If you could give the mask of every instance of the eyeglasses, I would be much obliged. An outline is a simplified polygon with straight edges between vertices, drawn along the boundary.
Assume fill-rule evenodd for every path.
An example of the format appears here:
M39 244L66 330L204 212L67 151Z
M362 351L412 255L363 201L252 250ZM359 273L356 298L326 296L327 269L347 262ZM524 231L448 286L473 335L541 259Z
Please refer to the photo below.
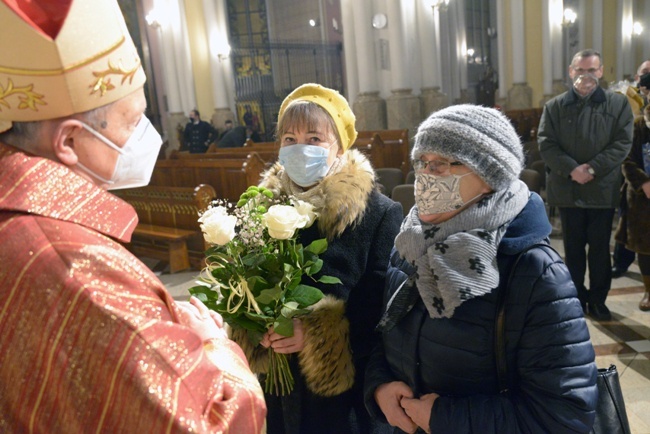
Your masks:
M411 162L416 173L428 173L442 176L443 175L448 175L450 172L451 166L463 166L463 163L455 161L456 162L452 162L441 160L432 160L428 161L418 160Z
M581 75L585 73L594 74L600 69L600 67L596 68L591 68L587 69L572 67L577 74Z

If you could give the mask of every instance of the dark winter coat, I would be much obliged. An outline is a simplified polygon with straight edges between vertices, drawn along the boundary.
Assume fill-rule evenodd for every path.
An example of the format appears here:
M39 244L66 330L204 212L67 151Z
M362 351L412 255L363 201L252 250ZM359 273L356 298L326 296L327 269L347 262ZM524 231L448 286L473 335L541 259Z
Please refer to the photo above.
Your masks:
M367 407L375 417L384 418L374 399L374 391L379 385L393 381L402 381L409 385L417 396L433 392L440 395L432 408L430 427L432 433L588 433L594 420L597 394L595 356L580 304L568 270L556 252L549 247L534 247L523 255L513 275L506 302L506 328L508 372L511 389L509 394L499 394L498 390L494 350L496 301L497 292L503 291L518 253L534 244L545 241L550 229L542 201L536 194L532 194L527 206L511 223L499 246L497 258L501 284L493 293L467 301L458 307L451 318L431 319L421 301L392 329L383 335L383 345L376 346L368 366L364 393ZM388 288L385 300L389 298L414 270L394 249L391 258L387 280Z
M627 99L624 95L597 88L587 100L580 99L572 89L546 103L539 125L538 138L540 153L547 166L547 196L549 205L560 207L599 208L617 208L619 203L619 192L622 179L620 167L631 146L632 136L633 115ZM570 175L573 169L584 163L589 164L595 171L594 179L586 184L579 184L571 180Z
M184 146L188 149L190 153L205 153L211 143L215 141L216 137L216 132L210 123L201 120L196 124L190 122L186 125L183 133L184 141Z
M370 351L371 336L380 316L388 260L393 243L403 217L401 206L380 193L376 184L374 171L366 158L356 150L349 150L341 156L342 167L339 172L328 176L299 198L314 204L319 217L314 225L300 233L300 240L304 246L319 238L328 237L328 249L321 256L323 267L320 274L336 276L343 282L339 285L318 284L309 279L306 283L319 287L326 296L314 308L313 312L301 318L305 329L305 348L291 361L296 379L296 387L291 396L283 398L285 433L348 432L347 413L330 415L326 412L350 410L352 399L350 390L356 382L360 383ZM243 335L235 333L233 337L244 349L253 372L265 373L268 365L268 351L260 346L254 347ZM278 163L264 174L262 184L276 193L288 194L281 181L283 168ZM278 408L280 400L268 397L269 418L273 418L283 410ZM328 428L334 421L339 426Z
M646 126L644 117L635 120L634 131L634 136L632 148L622 167L625 180L623 187L624 200L621 201L621 219L615 235L616 241L625 245L628 249L638 253L650 255L650 200L646 196L641 186L650 180L650 175L645 172L642 151L642 146L650 141L650 129Z

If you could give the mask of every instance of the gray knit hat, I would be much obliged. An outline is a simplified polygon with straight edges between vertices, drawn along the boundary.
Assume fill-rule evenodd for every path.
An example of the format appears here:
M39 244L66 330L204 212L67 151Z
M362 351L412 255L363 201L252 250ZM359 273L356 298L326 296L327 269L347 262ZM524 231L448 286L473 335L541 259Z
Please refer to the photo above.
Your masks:
M518 178L523 167L524 159L523 149L520 139L507 117L497 110L477 105L464 104L451 106L433 113L419 125L411 155L412 159L416 160L426 153L435 153L444 157L460 161L471 169L495 190L502 190Z

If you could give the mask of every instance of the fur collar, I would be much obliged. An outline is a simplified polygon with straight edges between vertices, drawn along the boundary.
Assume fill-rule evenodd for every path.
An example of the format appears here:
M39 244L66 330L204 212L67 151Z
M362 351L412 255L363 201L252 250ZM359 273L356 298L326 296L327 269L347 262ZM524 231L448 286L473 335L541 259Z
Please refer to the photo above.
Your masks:
M371 192L375 189L376 177L374 170L366 157L357 150L351 149L344 153L332 167L329 173L319 184L305 191L291 181L280 164L276 162L269 170L263 173L260 185L270 189L277 195L291 195L314 205L315 211L319 213L318 228L330 241L341 234L347 228L356 225L364 215Z

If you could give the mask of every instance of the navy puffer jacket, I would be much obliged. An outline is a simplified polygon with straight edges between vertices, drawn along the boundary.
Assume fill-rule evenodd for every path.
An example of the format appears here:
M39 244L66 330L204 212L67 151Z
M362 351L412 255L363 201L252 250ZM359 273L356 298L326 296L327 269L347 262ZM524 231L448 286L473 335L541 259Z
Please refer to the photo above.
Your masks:
M511 388L509 394L498 394L494 345L497 291L503 291L518 253L545 239L550 229L542 203L537 195L532 195L528 205L510 225L500 245L497 260L501 276L499 288L487 295L467 301L459 307L451 318L431 319L421 301L392 329L382 335L382 341L376 345L366 372L365 396L367 408L376 417L385 420L374 400L374 391L379 385L393 381L403 381L413 389L416 396L434 392L440 395L432 408L430 427L431 433L588 433L593 423L597 396L595 356L582 310L568 270L557 253L548 246L535 247L524 253L513 274L506 301L506 330L508 371ZM387 285L386 301L414 270L394 249L391 257Z

